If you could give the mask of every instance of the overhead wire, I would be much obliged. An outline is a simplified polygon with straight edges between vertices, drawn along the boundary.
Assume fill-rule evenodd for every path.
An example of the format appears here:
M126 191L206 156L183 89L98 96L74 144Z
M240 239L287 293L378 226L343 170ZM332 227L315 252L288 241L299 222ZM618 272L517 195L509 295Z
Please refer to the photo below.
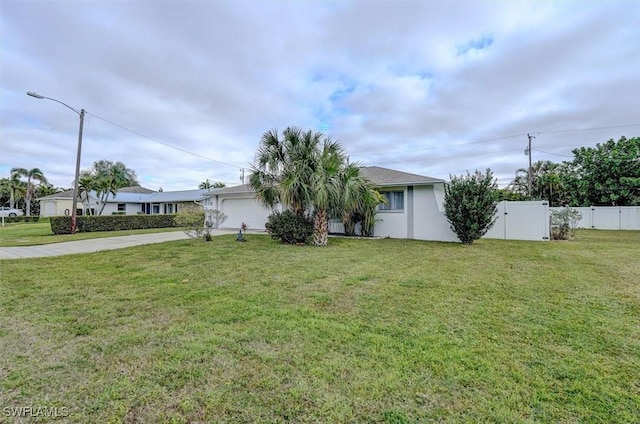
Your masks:
M173 149L204 159L241 170L246 167L243 167L221 161L205 156L171 144L154 137L148 136L130 128L94 114L87 111L86 113L96 118L122 129L154 142L158 143Z

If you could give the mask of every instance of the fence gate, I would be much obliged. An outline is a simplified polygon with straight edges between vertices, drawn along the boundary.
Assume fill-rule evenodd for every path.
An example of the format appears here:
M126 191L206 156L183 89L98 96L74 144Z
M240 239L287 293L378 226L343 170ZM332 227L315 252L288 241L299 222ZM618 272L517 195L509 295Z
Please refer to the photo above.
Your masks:
M545 241L549 240L549 209L548 202L544 201L503 201L498 204L497 220L494 225L484 237L512 240L530 240Z

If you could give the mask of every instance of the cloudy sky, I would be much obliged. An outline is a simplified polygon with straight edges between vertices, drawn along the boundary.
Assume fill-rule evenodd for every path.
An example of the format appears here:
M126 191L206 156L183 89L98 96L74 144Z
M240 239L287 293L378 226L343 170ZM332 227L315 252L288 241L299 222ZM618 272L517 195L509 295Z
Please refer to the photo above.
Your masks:
M532 160L570 161L572 149L640 133L640 1L523 2L511 1L266 1L160 0L62 1L0 0L0 177L7 177L11 167L40 168L55 186L70 187L73 179L79 117L60 104L27 96L29 90L61 101L76 109L86 108L82 161L83 170L99 159L121 161L136 171L143 187L168 190L194 189L205 179L239 185L243 167L247 174L263 132L295 126L324 132L342 144L352 161L445 179L450 175L491 168L502 187L510 181L518 167L527 167L527 134L534 136Z

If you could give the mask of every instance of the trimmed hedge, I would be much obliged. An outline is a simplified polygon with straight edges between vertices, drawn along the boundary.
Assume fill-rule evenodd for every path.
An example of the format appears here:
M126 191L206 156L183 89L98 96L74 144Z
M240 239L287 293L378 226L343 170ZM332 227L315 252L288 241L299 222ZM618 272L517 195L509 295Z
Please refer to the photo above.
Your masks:
M77 228L76 232L116 231L124 230L177 227L176 219L176 214L160 214L156 215L117 215L95 216L78 216L76 220ZM51 217L51 229L54 234L69 234L71 229L71 217L64 216L58 217ZM204 222L204 213L202 213L202 222Z
M18 216L14 217L4 217L4 222L7 223L28 222L38 222L38 221L40 217L38 216L29 216L31 217L23 216Z

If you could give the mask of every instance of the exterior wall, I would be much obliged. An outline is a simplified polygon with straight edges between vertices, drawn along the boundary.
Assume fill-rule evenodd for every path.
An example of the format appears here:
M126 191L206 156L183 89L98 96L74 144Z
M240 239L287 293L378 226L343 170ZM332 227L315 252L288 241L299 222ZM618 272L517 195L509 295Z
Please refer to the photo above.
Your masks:
M281 210L279 205L273 209L263 207L256 199L253 193L229 193L210 197L204 202L205 210L205 221L213 221L206 212L211 211L216 209L227 215L227 218L220 228L237 229L241 228L243 222L252 230L265 230L265 225L270 214L277 210Z
M141 209L141 203L125 203L125 211L124 211L126 215L136 215ZM110 215L121 212L122 211L118 211L118 203L112 203L110 202L106 204L104 209L102 213L103 216ZM98 212L99 208L96 208L96 213Z
M455 233L452 231L444 213L444 209L443 204L444 194L438 191L443 191L442 185L433 185L431 186L420 186L414 187L414 238L419 240L448 241L455 242L459 241Z
M67 209L71 212L72 206L72 199L50 199L46 200L40 200L40 217L64 216Z
M69 211L68 215L70 216L73 204L72 199L46 199L40 201L40 216L42 217L63 216L67 215L66 213L67 209ZM82 202L78 200L77 208L84 211L84 206ZM88 208L92 208L95 210L97 210L95 203L90 203Z

